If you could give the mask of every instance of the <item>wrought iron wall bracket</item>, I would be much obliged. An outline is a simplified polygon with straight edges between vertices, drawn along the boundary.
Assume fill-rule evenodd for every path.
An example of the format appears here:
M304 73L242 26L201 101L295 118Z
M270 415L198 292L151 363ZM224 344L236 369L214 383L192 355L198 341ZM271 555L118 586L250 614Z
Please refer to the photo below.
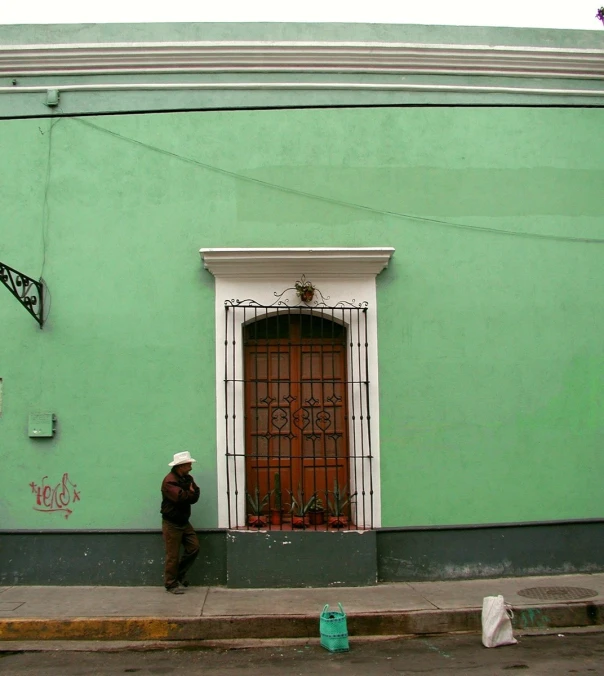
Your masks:
M5 264L0 262L0 280L4 285L17 299L21 304L36 320L42 329L44 322L44 305L43 301L44 297L44 293L42 280L37 281Z

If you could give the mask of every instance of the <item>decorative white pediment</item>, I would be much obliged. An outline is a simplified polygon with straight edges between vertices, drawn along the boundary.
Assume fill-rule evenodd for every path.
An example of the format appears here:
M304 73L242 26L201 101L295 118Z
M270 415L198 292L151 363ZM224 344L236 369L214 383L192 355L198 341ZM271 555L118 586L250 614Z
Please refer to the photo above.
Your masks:
M374 247L360 248L266 248L236 249L238 248L204 249L199 250L205 266L215 277L271 277L296 274L317 275L324 277L334 277L366 275L376 276L387 266L395 249L391 247Z

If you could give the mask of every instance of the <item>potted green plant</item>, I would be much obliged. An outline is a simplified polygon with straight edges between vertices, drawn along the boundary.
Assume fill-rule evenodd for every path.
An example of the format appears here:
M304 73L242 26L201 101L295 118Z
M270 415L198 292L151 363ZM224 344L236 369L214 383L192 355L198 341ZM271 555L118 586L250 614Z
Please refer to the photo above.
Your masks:
M282 493L281 488L280 473L276 472L274 476L274 486L271 492L273 499L273 505L270 510L270 521L271 525L281 526L283 521L283 516Z
M269 493L265 494L261 499L258 486L256 486L253 495L248 492L246 494L249 511L248 512L248 525L258 528L264 527L267 523L267 519L263 512L264 508L268 504L270 497Z
M327 493L334 497L328 499L329 516L328 519L328 526L335 528L343 528L348 526L349 520L348 512L351 501L356 496L356 492L350 495L348 493L347 486L341 489L336 478L334 482L334 490Z
M323 525L325 521L325 511L324 504L321 498L316 497L312 505L308 509L308 519L310 525Z
M291 498L290 509L292 516L292 528L305 528L309 524L308 511L314 504L316 499L316 494L313 493L307 501L305 501L303 493L299 485L296 496L292 491L288 491Z
M305 303L310 303L313 299L316 289L313 284L302 275L301 280L296 281L295 286L297 296Z

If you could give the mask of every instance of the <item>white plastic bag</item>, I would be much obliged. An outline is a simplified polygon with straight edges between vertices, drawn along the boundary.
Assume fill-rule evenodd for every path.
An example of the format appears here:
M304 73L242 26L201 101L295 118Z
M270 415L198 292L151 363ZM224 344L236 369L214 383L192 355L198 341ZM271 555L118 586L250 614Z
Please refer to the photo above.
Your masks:
M482 644L488 648L514 644L518 642L513 636L511 621L513 614L511 609L507 608L502 595L496 596L488 596L483 599L482 618Z

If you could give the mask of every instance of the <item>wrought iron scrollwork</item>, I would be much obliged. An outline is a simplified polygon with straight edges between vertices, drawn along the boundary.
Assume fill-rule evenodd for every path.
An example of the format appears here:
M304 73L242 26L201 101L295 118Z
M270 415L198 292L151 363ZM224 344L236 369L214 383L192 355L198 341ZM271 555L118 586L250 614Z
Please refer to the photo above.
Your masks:
M299 408L294 412L292 417L295 425L298 429L302 430L307 427L310 422L310 415L307 409L303 408Z
M317 414L316 419L316 424L322 431L326 431L332 424L331 415L328 411L322 410Z
M357 302L355 298L350 301L339 301L330 305L323 302L315 302L311 304L306 303L295 305L289 305L289 299L279 300L267 305L259 302L253 299L228 299L224 301L224 305L228 307L245 307L267 309L272 307L295 308L308 306L307 307L323 309L333 309L346 308L366 310L369 304L368 301Z
M264 304L251 298L241 299L228 299L223 302L226 307L245 307L267 309L273 307L280 308L302 308L304 307L322 309L337 309L348 308L366 310L369 305L367 301L357 302L356 298L350 301L344 300L338 301L332 304L328 304L330 297L323 296L322 292L302 275L301 279L296 281L295 285L287 288L280 292L274 292L273 294L276 298L272 303ZM298 297L298 302L294 304L291 303L289 297L283 297L290 291L295 292Z
M42 329L44 322L43 312L44 288L42 280L37 281L5 264L0 263L0 280L4 285L17 299L21 304L36 320Z
M303 274L299 280L297 280L293 286L287 288L280 292L273 292L276 299L271 305L284 305L289 306L290 302L289 298L282 299L287 292L294 291L299 300L299 305L314 307L322 306L326 307L329 296L325 297L319 289ZM321 299L316 298L316 293Z
M275 299L272 303L264 304L250 298L242 299L228 299L224 301L226 307L244 307L268 309L272 307L295 308L305 307L323 309L332 309L351 308L364 310L368 308L368 301L357 302L356 298L350 301L344 300L329 304L330 296L324 296L319 289L303 275L295 282L294 286L287 288L280 292L272 292ZM288 292L294 292L298 298L292 303L289 297L285 297Z
M284 408L279 407L273 410L271 418L272 425L279 430L280 430L287 424L288 420L288 415Z

